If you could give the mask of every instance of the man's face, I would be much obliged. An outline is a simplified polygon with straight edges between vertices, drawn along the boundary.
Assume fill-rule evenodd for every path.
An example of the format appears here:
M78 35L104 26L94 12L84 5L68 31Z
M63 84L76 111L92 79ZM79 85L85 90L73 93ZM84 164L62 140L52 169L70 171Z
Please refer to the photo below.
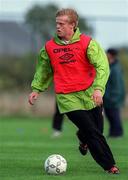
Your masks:
M56 17L56 31L57 35L61 38L65 38L69 36L73 33L74 25L74 23L70 23L68 19L68 16L64 15L65 16L60 16Z

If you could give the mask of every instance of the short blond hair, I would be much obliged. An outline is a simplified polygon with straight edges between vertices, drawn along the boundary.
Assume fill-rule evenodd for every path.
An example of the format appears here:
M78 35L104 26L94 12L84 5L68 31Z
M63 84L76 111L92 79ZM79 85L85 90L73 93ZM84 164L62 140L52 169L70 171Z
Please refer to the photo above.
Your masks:
M75 30L78 25L78 22L79 18L77 13L74 9L68 8L62 8L62 9L57 11L56 16L56 17L61 16L67 15L69 19L69 23L74 23L75 25Z

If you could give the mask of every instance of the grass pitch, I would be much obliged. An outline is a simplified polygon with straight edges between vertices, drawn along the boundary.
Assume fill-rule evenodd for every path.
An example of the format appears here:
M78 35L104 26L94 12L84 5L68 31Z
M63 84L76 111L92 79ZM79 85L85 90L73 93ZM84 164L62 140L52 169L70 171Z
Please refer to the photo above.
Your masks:
M78 150L78 141L75 135L76 127L70 122L66 119L64 123L62 136L56 139L51 137L52 132L50 119L32 118L7 118L3 117L5 118L0 118L0 180L56 180L93 180L127 180L128 178L128 121L124 120L124 128L125 134L123 138L113 139L109 139L107 140L111 148L117 163L120 169L121 173L120 175L112 175L105 173L101 167L95 163L89 152L85 157L80 154ZM44 162L48 156L55 153L64 156L68 164L67 171L64 175L60 175L56 176L47 175L44 170ZM107 124L105 124L105 136L107 133Z

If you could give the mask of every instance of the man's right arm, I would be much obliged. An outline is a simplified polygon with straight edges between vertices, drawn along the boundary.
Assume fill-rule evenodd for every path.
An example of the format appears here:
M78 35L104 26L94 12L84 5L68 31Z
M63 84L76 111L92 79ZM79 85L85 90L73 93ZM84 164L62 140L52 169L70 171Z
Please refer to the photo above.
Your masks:
M46 52L45 48L42 48L39 55L38 60L38 61L35 74L33 80L31 84L32 89L32 93L29 96L29 100L28 100L30 104L30 105L34 105L34 101L38 98L40 92L45 91L49 86L51 84L53 75L51 66L49 58Z
M32 91L37 92L42 92L46 90L49 86L51 84L53 75L51 66L49 58L47 53L46 52L45 47L43 47L40 52L39 56L38 57L38 61L35 74L33 80L31 84L32 90Z

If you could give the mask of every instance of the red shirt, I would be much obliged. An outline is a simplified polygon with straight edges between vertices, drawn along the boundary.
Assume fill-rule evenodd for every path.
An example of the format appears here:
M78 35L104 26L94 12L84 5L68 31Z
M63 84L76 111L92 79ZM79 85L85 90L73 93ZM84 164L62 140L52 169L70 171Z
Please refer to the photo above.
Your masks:
M77 92L82 90L86 90L89 86L90 87L94 80L96 73L96 71L94 67L89 61L87 57L86 53L89 43L91 39L90 37L83 34L81 34L80 37L80 41L78 41L74 43L66 45L62 45L58 44L52 39L46 43L46 50L50 59L51 65L52 65L55 89L56 94L57 93L63 93L65 94L73 92Z

